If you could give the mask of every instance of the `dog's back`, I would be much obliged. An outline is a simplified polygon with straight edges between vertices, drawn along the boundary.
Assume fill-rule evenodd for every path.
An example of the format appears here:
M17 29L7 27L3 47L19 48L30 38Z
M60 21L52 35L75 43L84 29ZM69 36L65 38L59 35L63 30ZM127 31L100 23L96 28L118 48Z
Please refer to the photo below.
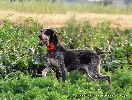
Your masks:
M90 50L67 50L64 54L65 65L68 69L68 71L72 71L73 70L78 69L79 64L80 66L83 65L88 65L94 61L95 65L96 68L99 64L99 59L98 55L94 52Z

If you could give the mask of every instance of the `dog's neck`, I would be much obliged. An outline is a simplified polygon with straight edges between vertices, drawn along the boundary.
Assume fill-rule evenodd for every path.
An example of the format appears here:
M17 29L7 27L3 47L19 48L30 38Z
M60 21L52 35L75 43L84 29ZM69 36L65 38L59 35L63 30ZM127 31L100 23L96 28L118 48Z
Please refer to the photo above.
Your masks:
M64 47L59 44L56 45L52 42L50 42L48 48L47 46L47 51L50 52L54 52L58 51L61 52L65 52L66 50Z
M56 46L53 42L50 42L47 48L48 51L52 51L55 50Z

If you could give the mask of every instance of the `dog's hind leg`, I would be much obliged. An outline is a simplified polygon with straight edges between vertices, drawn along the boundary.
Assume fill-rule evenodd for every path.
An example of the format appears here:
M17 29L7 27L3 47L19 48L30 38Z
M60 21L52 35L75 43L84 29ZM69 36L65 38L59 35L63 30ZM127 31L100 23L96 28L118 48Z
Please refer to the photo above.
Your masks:
M84 65L80 67L85 70L86 76L92 80L93 80L95 79L91 76L89 71L87 65Z
M111 80L109 76L103 75L100 73L100 67L98 65L97 69L95 66L94 68L90 70L92 72L89 72L93 74L91 75L94 79L98 79L107 80L109 84L111 84Z
M110 76L102 75L100 72L97 76L98 80L99 79L107 80L110 85L112 82Z
M111 80L109 76L103 75L100 73L100 65L99 58L97 57L95 57L91 59L91 61L87 66L89 73L92 78L97 79L107 80L109 84L111 84Z

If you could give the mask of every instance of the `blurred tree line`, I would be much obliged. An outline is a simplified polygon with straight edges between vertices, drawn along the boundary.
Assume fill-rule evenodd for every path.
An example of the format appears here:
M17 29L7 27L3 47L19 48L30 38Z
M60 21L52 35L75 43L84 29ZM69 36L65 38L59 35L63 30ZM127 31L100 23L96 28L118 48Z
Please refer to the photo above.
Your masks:
M10 2L21 1L19 2L26 1L44 1L49 2L53 2L64 1L62 0L9 0Z
M102 0L98 1L98 0L97 1L95 0L91 1L93 0L2 0L4 1L8 1L12 2L19 1L17 2L31 1L36 1L41 2L39 1L44 2L49 2L53 3L58 2L73 3L86 3L99 4L106 5L113 4L114 1L118 2L115 0ZM124 5L128 5L132 4L132 0L119 0L118 3L120 4L121 1L124 1Z

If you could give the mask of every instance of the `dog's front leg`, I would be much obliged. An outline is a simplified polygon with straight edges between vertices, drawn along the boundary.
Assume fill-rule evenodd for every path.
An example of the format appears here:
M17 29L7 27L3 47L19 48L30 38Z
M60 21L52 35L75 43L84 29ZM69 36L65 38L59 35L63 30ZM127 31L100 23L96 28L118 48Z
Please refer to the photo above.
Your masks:
M46 77L48 72L49 72L51 68L49 66L45 68L42 72L42 76Z
M66 77L66 69L63 65L63 68L62 65L60 70L61 70L62 81L64 81L65 83Z
M61 55L59 57L60 67L60 71L62 79L62 81L64 81L65 83L66 77L66 69L64 61L64 57L63 53L58 54Z

